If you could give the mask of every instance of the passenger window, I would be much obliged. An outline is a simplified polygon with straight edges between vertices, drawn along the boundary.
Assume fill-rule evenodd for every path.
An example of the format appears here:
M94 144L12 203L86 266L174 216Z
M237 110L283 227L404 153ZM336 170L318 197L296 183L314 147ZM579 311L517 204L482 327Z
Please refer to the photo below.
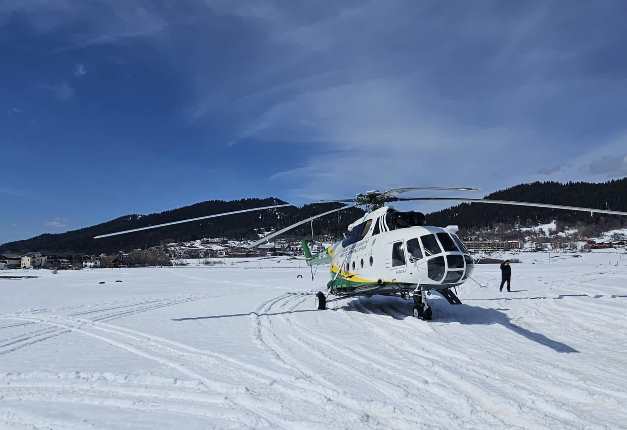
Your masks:
M442 233L437 233L437 236L445 251L449 252L450 251L458 251L453 241L448 233L440 232Z
M372 256L370 256L369 263L370 261L370 266L374 265L373 264L373 260L374 261Z
M364 266L364 260L362 259L360 260L361 266L362 269Z
M435 237L436 236L431 234L420 237L425 251L425 256L430 256L438 254L442 252L438 243Z
M421 257L423 257L422 253L418 239L416 238L417 239L412 239L408 241L407 242L407 249L409 256L410 262L413 262L423 258Z
M398 242L393 244L392 255L392 266L394 267L401 266L406 264L404 251L403 242Z

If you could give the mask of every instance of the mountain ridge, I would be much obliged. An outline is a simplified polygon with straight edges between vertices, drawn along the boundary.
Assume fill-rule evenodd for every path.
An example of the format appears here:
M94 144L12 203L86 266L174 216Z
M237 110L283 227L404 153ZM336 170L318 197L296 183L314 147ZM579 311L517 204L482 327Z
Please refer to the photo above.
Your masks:
M286 203L278 198L271 197L266 199L248 198L233 201L211 200L179 208L146 215L126 215L95 225L58 234L45 234L24 240L0 244L0 252L15 252L78 253L93 254L122 251L159 245L164 243L194 240L206 237L225 237L231 239L250 239L258 237L256 231L278 229L325 211L338 207L340 203L327 203L311 204L300 207L293 206L247 213L189 223L97 240L92 239L97 235L218 213ZM505 226L504 231L519 226L537 225L555 220L564 225L585 225L598 230L608 230L627 226L625 217L608 216L549 209L465 203L427 214L427 223L433 225L458 224L466 236L480 230L493 229ZM486 199L516 200L538 203L548 203L627 211L627 177L600 183L574 182L562 183L549 181L521 184L489 194ZM350 223L364 214L360 208L351 208L314 221L315 234L340 237ZM310 235L310 226L306 224L289 233L293 237L304 237Z

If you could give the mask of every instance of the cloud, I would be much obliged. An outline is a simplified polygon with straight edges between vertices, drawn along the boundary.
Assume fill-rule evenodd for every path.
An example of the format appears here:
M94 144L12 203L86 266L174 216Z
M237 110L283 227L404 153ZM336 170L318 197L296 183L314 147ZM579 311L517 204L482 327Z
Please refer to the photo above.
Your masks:
M0 187L0 195L4 195L12 197L22 197L26 195L23 191L11 188L5 187Z
M537 172L539 174L548 176L553 175L561 171L565 166L559 165L555 165L553 166L540 168Z
M627 176L627 153L623 157L620 153L615 156L605 156L599 159L593 161L587 166L590 173L594 175L602 175L608 177Z
M57 0L53 1L37 0L4 0L0 5L0 27L13 17L19 16L24 19L35 32L43 34L49 34L62 31L72 27L82 28L82 31L71 31L69 41L52 51L57 54L99 45L115 43L128 39L151 35L159 32L166 28L173 8L169 8L167 4L159 1L153 3L142 0L129 0L121 2L111 2L103 0L98 0L87 2L80 0Z
M75 50L141 40L133 49L155 49L149 56L164 61L159 65L172 72L172 92L180 95L190 129L206 129L215 145L236 145L241 141L272 143L277 154L292 151L290 144L308 149L290 158L292 163L265 173L271 184L294 196L355 193L366 188L411 185L473 185L489 190L520 181L539 179L568 179L622 174L624 166L599 148L610 148L614 138L627 130L621 113L627 110L627 59L611 54L627 43L621 2L604 8L581 5L570 8L544 2L474 2L472 9L461 3L394 1L289 2L212 0L171 2L135 0L121 2L66 0L17 0L0 3L0 16L11 11L22 14L38 31L51 32L69 28L81 28L65 38L56 53L75 54ZM59 101L75 98L75 89L65 81L49 88ZM83 64L77 64L73 73L78 78L88 71Z
M76 64L74 68L74 76L79 78L85 76L87 73L87 69L85 65L81 63L77 64Z
M60 229L66 228L68 227L68 223L67 219L58 217L53 219L46 221L44 225L49 228Z
M285 61L270 61L255 68L255 78L273 77L230 106L256 114L239 124L232 141L297 142L310 148L297 165L268 174L269 179L295 196L314 195L324 189L339 194L395 185L478 185L487 190L527 180L582 177L575 170L576 160L612 143L613 137L627 129L616 113L627 108L627 91L615 76L627 77L622 62L594 60L618 39L627 42L627 35L612 32L623 25L606 10L575 9L565 12L556 7L529 3L498 9L490 2L478 2L474 8L440 7L437 3L371 2L340 8L303 24L285 9L265 20L268 44L280 48ZM197 122L229 107L229 102L207 96L205 108L196 117ZM621 163L596 163L587 173L603 170L611 175L621 175ZM252 87L250 79L233 77L239 88ZM582 39L577 28L596 28ZM610 27L593 24L612 21Z
M49 90L54 97L61 102L65 102L71 100L75 95L75 89L67 82L62 82L54 84L48 85L43 85L43 88Z

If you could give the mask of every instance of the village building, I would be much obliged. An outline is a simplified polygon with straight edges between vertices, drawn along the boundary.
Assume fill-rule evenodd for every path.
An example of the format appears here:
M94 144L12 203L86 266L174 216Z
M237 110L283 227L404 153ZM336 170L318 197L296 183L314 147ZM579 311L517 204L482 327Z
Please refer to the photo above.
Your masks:
M21 257L14 255L8 254L10 255L0 255L0 269L17 269L21 268Z
M518 250L522 249L522 245L521 241L515 240L504 241L492 240L486 240L484 241L466 241L464 242L467 248L471 251L503 251Z

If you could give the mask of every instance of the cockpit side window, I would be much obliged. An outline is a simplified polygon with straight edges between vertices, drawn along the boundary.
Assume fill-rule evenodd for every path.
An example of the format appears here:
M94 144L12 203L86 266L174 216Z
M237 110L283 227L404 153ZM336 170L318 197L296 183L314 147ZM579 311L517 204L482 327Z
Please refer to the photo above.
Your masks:
M427 235L421 236L421 240L425 251L425 256L430 256L438 254L442 252L434 234L429 234Z
M468 250L461 240L457 235L453 234L451 236L457 245L461 252L462 251L464 253L468 253Z
M417 238L413 239L410 239L407 243L407 249L409 256L410 262L413 262L423 258L423 257L419 242Z
M403 242L397 242L393 244L392 251L392 265L393 267L402 266L406 264L404 251Z
M342 247L346 247L352 244L361 240L362 238L364 227L366 223L362 223L358 225L357 225L349 232L348 237L342 241Z
M372 236L376 235L380 233L380 223L381 221L379 217L375 222L375 226L373 230Z
M458 250L454 243L449 234L444 232L441 232L436 234L442 246L446 252L457 251L459 251Z
M360 239L360 240L364 238L368 233L372 224L373 220L371 219L365 223Z

